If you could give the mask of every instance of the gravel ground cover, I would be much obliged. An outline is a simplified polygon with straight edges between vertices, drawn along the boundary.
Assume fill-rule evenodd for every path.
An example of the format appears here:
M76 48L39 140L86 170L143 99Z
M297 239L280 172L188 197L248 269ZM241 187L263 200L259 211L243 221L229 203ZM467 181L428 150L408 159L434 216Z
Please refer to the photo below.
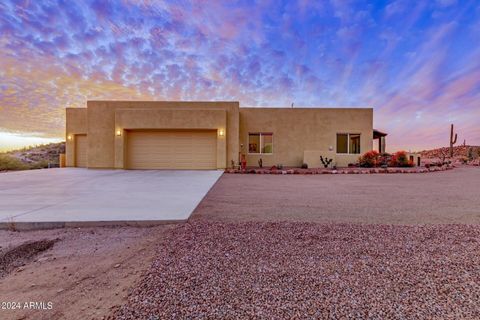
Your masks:
M480 319L480 226L460 225L398 226L391 225L323 224L303 222L259 222L229 223L193 221L169 231L150 268L128 298L128 302L117 310L112 319L223 319L256 318L276 319L285 318L329 318L412 319L422 318L435 319Z
M219 179L196 209L190 219L198 220L230 222L265 221L302 221L306 222L335 223L391 224L402 225L433 224L480 224L480 194L479 190L480 172L479 167L465 167L431 174L379 174L365 175L361 174L331 175L261 175L225 174Z

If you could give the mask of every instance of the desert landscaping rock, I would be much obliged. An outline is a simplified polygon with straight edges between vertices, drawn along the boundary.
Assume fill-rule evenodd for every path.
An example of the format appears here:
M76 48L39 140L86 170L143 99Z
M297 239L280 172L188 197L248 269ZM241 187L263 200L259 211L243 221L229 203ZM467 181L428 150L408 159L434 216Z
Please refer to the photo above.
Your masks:
M114 313L113 319L184 319L293 318L334 318L407 319L430 318L471 319L480 318L480 227L463 225L399 226L378 225L322 224L295 222L218 223L192 222L171 230L164 245L160 247L156 258L146 275L128 297L128 302Z
M295 168L287 170L281 170L264 168L246 169L226 169L224 173L231 174L268 174L281 175L300 174L304 175L329 174L399 174L426 173L444 171L453 169L454 165L442 165L444 166L425 168L426 167L398 168L397 167L391 168L359 168L359 167L335 169L327 168L328 169L316 168L305 169Z
M480 196L478 185L480 178L480 170L475 167L460 167L451 170L430 174L371 174L313 175L225 174L219 179L193 213L190 219L201 219L207 221L239 222L256 221L296 221L330 223L352 223L409 225L424 224L480 224Z

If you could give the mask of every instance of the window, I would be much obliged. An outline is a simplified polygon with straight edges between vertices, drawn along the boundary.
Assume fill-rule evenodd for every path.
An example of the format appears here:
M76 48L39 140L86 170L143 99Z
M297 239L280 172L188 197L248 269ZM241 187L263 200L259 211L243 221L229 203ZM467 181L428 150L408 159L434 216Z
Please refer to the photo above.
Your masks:
M360 134L347 134L341 133L343 134L337 134L337 154L360 154Z
M273 154L273 133L249 133L248 140L248 154Z
M352 154L360 154L360 134L349 134L349 153Z
M260 153L260 134L256 133L254 134L249 134L249 144L248 142L249 149L249 153Z
M270 134L261 134L261 140L262 152L260 153L267 154L271 154L273 150L273 136L270 132Z
M337 134L337 153L348 153L348 134Z

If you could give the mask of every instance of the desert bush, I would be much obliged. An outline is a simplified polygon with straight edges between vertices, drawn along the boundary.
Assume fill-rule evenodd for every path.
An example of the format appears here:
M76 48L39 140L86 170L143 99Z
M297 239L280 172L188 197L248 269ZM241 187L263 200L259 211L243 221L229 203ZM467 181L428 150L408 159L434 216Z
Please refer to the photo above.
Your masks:
M304 163L301 165L302 170L303 169L308 169L308 164Z
M384 152L386 153L382 153L379 158L379 163L382 168L387 168L389 163L390 163L392 156L391 154Z
M469 147L467 152L467 156L469 160L470 161L474 159L474 155L473 148L471 147Z
M48 168L49 166L49 162L46 160L42 160L31 164L29 168L32 169L41 169Z
M414 165L413 161L410 161L407 156L407 152L405 151L398 151L392 155L389 165L392 167L413 167Z
M9 155L5 154L0 154L0 170L24 170L28 169L28 166L23 163L18 159Z
M359 158L359 165L362 167L367 167L369 168L378 166L380 162L380 153L374 150L372 150L365 153L361 156Z

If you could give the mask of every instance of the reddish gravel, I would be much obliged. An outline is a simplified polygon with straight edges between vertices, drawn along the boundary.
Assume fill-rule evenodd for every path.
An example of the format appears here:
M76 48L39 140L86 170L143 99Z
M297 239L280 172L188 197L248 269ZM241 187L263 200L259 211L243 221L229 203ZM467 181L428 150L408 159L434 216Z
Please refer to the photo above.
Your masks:
M190 220L232 222L267 221L275 222L282 221L333 223L392 224L401 225L438 224L480 224L480 194L479 190L480 168L470 167L429 174L315 175L288 175L224 174L211 189L193 213Z
M197 221L183 225L171 230L146 276L132 292L126 304L116 311L114 319L137 319L206 318L213 319L262 318L365 318L375 319L396 318L404 319L425 318L459 319L463 318L480 319L480 226L455 225L407 226L299 223L287 222L210 223Z

